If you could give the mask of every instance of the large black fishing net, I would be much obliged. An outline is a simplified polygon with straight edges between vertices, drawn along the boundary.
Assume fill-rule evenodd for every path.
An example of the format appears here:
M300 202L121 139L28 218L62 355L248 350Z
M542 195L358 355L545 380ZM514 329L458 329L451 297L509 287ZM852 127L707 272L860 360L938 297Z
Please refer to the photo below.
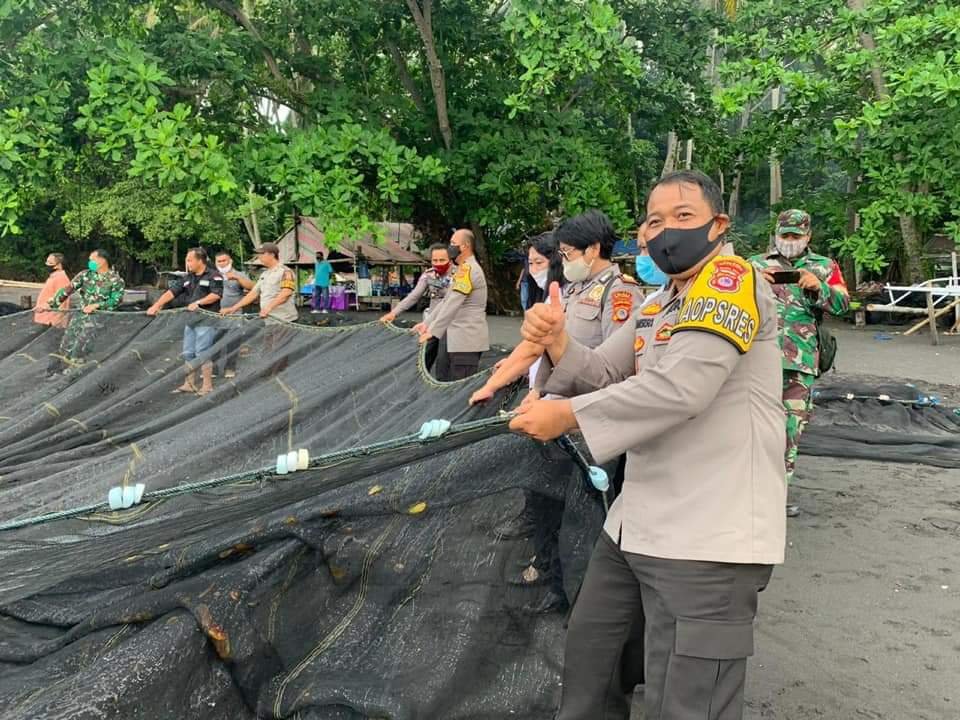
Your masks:
M99 314L84 362L69 358L48 377L50 355L59 355L60 331L41 328L25 312L0 318L0 706L2 718L367 718L412 719L551 718L558 699L564 614L530 612L549 588L518 579L536 551L532 538L505 530L526 504L542 508L539 521L561 525L557 546L567 595L572 598L603 517L602 503L564 450L510 435L500 412L516 400L507 392L493 405L470 409L466 400L482 379L439 385L423 372L412 336L377 324L314 329L264 322L255 317L222 319L178 311L150 319L139 313ZM960 465L960 417L915 389L863 387L824 382L815 421L805 439L804 452ZM231 349L239 356L236 378L216 377L214 392L203 397L170 393L184 380L180 349L185 326L199 319L218 328L216 351ZM145 486L141 503L118 511L105 507L110 488ZM277 476L277 455L309 448L310 468ZM421 424L438 417L454 423L440 439L419 440Z
M533 553L532 540L501 531L525 506L525 489L565 501L570 518L561 543L572 578L581 570L602 519L602 506L564 452L507 434L499 403L470 410L466 400L482 379L438 385L419 367L416 341L408 334L376 325L328 329L302 328L257 319L202 319L227 332L215 347L240 346L236 378L216 377L214 393L203 397L170 393L184 380L180 352L184 326L199 316L177 311L152 319L132 313L100 315L91 351L82 364L67 363L65 373L47 377L49 354L58 354L59 332L33 326L29 313L0 318L0 523L13 528L0 531L0 705L3 718L147 717L154 718L457 718L550 717L556 701L564 621L562 613L531 615L546 586L518 582ZM145 483L143 502L118 512L103 507L111 487ZM271 470L279 454L306 447L314 458L309 469L277 477ZM448 419L454 428L439 440L422 443L415 437L425 420ZM53 512L67 518L36 523Z

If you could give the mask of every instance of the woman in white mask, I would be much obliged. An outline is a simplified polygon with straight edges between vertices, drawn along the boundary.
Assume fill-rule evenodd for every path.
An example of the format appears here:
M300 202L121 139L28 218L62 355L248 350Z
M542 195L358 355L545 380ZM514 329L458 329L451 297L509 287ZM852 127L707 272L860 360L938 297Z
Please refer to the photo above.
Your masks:
M611 261L616 235L609 219L596 209L563 222L551 236L555 259L552 272L547 272L546 252L530 247L530 274L537 282L537 293L531 293L533 302L550 302L550 282L557 279L561 287L560 301L566 311L566 332L586 347L597 347L628 320L644 298L636 281L626 275ZM559 558L558 544L564 500L528 493L522 518L532 525L537 559L522 572L519 581L522 586L545 582L549 588L540 602L527 610L536 614L566 610L568 605ZM482 388L471 397L471 404L487 401L500 389L528 373L531 397L537 397L536 380L542 361L543 347L523 341ZM561 466L560 476L565 477L573 468ZM562 278L554 278L559 268Z
M544 302L548 297L548 289L551 282L558 282L562 286L566 284L563 272L563 263L558 250L557 244L552 232L548 232L537 236L531 239L527 248L529 272L525 280L529 284L528 305L522 309L526 310L536 302Z
M529 273L523 281L529 284L529 306L541 302L549 302L549 287L552 282L557 282L562 288L566 283L563 272L563 263L552 231L537 236L528 241L528 255ZM500 389L509 385L526 374L530 375L530 385L532 389L538 363L543 349L530 343L521 342L507 358L497 364L495 372L483 387L471 397L470 404L475 404L489 400Z

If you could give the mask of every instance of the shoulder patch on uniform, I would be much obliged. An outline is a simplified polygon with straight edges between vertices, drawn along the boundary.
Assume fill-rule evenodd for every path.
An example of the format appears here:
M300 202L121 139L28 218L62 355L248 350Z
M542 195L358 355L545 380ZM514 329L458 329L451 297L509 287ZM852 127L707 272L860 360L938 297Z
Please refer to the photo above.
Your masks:
M633 292L622 290L611 293L612 311L612 317L615 323L623 323L631 316L633 307Z
M755 276L752 266L744 259L732 256L722 256L716 258L706 265L694 281L680 311L676 325L672 328L671 335L686 330L698 330L713 333L731 342L740 353L746 353L752 345L760 324L760 317L755 292Z
M285 269L282 274L280 284L281 289L296 290L296 283L294 273L289 269Z
M470 267L465 264L459 268L451 283L451 289L462 294L467 295L472 294L473 286Z

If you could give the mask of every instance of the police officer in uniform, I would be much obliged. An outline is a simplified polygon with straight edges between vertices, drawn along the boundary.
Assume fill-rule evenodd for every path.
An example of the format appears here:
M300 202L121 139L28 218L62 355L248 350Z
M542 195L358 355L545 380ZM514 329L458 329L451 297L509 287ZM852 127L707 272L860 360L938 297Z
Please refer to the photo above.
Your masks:
M427 343L432 338L439 338L440 344L434 375L439 381L452 381L464 379L477 373L481 354L489 349L489 332L486 318L487 286L484 272L474 254L475 242L473 233L468 230L458 230L452 236L449 249L451 260L458 264L448 292L424 325L418 326L421 344Z
M643 299L643 294L634 279L624 275L611 258L616 238L611 222L606 215L596 209L566 220L554 232L564 264L564 275L568 282L562 294L561 301L566 314L566 331L579 342L591 348L597 347L630 318L633 310Z
M563 274L567 282L561 295L560 303L565 312L565 328L570 337L588 348L597 347L631 318L633 310L643 301L643 293L635 280L625 275L611 259L616 237L612 224L605 214L595 209L566 220L553 232L563 264ZM547 580L549 588L539 604L531 609L539 613L566 610L567 604L559 552L559 537L566 497L555 499L533 496L528 506L536 517L536 561L521 574L523 585ZM541 363L536 376L536 396L542 393L550 371ZM577 482L582 482L579 470L571 466Z
M700 173L684 171L662 177L647 198L647 237L649 254L673 281L661 307L648 306L594 351L574 341L564 330L565 316L558 303L536 305L526 315L523 338L545 345L553 369L545 390L573 399L526 401L510 427L544 442L579 428L594 458L601 462L625 452L628 457L624 490L612 506L569 621L559 720L628 719L631 707L621 679L621 655L637 623L645 623L645 720L739 720L742 716L746 660L753 652L753 627L759 592L767 585L774 565L783 561L785 540L784 419L780 398L781 385L776 302L770 287L723 239L729 223L717 185Z
M422 323L427 323L429 317L446 295L452 279L452 266L447 245L436 244L430 247L431 268L422 273L414 289L389 312L380 318L381 322L392 323L398 315L415 307L424 295L428 296L429 304L424 312ZM433 337L427 344L425 355L426 370L431 370L438 354L439 341ZM421 324L417 327L425 327Z

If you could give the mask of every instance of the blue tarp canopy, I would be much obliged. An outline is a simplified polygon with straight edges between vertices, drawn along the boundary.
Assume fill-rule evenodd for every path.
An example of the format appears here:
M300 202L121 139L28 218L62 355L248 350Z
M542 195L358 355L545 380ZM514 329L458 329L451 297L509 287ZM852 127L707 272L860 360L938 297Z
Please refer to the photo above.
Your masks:
M639 249L637 241L635 237L631 238L618 240L615 245L613 251L613 258L636 257L639 253Z

